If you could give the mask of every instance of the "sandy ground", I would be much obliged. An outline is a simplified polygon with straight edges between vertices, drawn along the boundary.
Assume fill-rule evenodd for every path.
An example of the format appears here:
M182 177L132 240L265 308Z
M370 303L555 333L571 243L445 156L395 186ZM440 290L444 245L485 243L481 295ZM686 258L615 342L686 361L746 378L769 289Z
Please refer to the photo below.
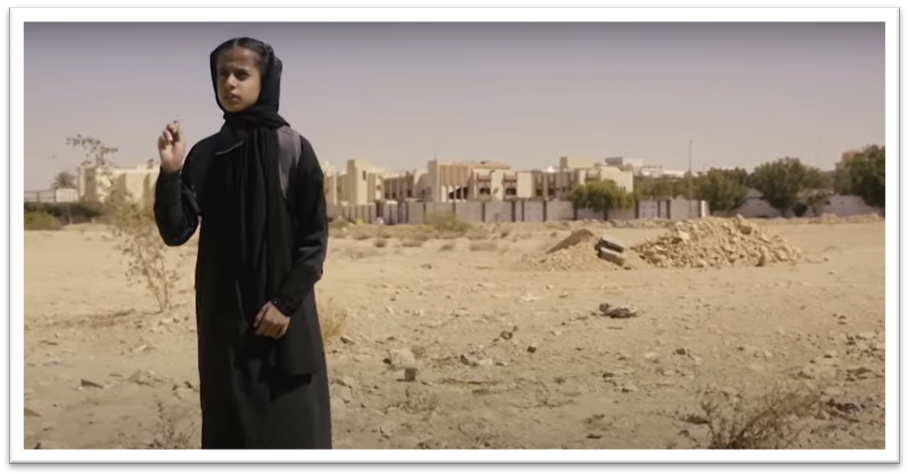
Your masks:
M318 297L326 312L347 312L346 343L334 338L328 345L335 448L704 448L712 439L699 404L708 398L726 406L757 399L775 386L803 386L822 397L813 412L786 420L802 430L792 448L884 449L884 222L764 226L801 249L812 262L760 268L529 272L519 265L523 258L536 258L569 230L516 225L486 241L332 238L325 279L318 285ZM59 232L28 232L25 241L25 448L112 448L197 447L199 422L192 284L194 246L177 250L186 257L174 312L156 315L154 301L142 287L127 285L125 267L106 231L79 225ZM383 362L391 351L411 351L419 365L416 382L403 382L403 372ZM632 319L611 319L595 315L602 302L634 305L640 314ZM609 229L629 245L660 234L665 229Z

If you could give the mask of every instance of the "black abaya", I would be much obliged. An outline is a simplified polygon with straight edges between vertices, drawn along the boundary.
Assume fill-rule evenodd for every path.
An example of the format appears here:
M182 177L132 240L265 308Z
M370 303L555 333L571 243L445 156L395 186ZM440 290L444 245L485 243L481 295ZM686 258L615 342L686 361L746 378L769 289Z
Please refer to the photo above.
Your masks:
M200 228L195 282L203 449L331 449L331 426L327 371L319 326L314 286L321 277L327 242L327 222L322 171L311 145L294 131L276 114L279 94L280 62L272 56L262 80L262 90L257 105L239 114L226 114L223 130L197 144L188 154L181 172L172 173L162 169L156 187L155 218L163 240L170 246L182 245ZM286 334L279 340L255 334L254 317L269 300L291 320Z

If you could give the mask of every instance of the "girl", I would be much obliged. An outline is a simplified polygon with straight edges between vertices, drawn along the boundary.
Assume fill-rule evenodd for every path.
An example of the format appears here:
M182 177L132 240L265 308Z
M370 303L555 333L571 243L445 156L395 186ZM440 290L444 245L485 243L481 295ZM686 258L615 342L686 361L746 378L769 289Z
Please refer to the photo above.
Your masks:
M332 440L327 374L313 285L321 278L327 243L327 222L322 172L312 146L278 114L282 65L269 45L247 37L224 42L209 56L212 81L225 122L220 131L196 144L185 158L186 141L177 121L167 126L157 141L162 168L155 188L155 219L164 242L172 247L184 244L200 226L195 282L203 449L330 449Z

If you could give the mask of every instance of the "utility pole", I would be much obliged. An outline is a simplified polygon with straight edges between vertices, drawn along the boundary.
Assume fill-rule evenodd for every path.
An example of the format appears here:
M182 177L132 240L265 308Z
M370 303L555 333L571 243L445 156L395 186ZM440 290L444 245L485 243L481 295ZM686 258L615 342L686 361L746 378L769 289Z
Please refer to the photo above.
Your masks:
M688 163L689 167L688 180L688 194L689 214L689 218L693 217L693 213L691 210L691 204L694 200L693 189L693 177L692 156L692 152L693 140L691 139L688 144Z

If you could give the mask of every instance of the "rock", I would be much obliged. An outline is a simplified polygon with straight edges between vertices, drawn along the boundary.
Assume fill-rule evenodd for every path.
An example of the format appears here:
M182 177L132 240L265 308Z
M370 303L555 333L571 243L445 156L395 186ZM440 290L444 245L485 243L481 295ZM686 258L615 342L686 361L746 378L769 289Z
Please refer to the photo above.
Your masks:
M397 430L398 426L395 422L391 421L386 421L380 425L379 430L382 436L386 438L386 439L390 439L393 434Z
M417 374L417 369L415 368L406 368L405 371L405 375L404 380L408 382L413 382L416 380Z
M31 408L25 407L24 410L24 416L29 417L40 417L41 415L37 412Z
M538 347L536 344L532 344L527 347L527 352L532 353L536 353L538 349Z
M570 297L570 293L566 292L568 291L563 291L559 294L559 298L561 299L565 299L569 297Z
M340 340L343 344L350 345L355 345L355 341L351 338L345 335L341 335L343 336L340 336Z
M684 348L679 348L675 350L675 354L685 356L683 355L688 355L690 354L689 350L688 350Z
M610 262L616 265L620 266L624 266L626 262L627 258L623 255L604 248L598 249L598 254L599 258Z
M839 397L835 397L830 399L827 403L828 407L832 407L841 412L846 413L851 413L856 412L861 410L865 407L856 401Z
M165 380L153 372L146 370L136 370L131 376L126 379L130 382L139 385L151 387L155 387L161 385Z
M479 365L479 361L471 355L467 354L460 354L459 359L462 364L467 365L472 367L476 367Z
M601 303L599 307L600 314L603 316L618 319L625 319L638 316L638 311L635 307L628 305L623 305L607 303Z
M872 369L868 367L864 366L860 366L860 367L848 369L847 372L849 379L856 380L863 380L871 378L876 376L876 372Z
M605 249L611 251L618 253L622 253L625 251L626 247L621 241L611 236L603 235L599 239L595 246L597 250Z
M511 340L513 337L513 333L510 331L503 331L500 335L501 339L506 340Z
M649 352L644 354L643 353L643 358L648 361L654 362L658 362L659 356L656 352Z
M54 441L44 440L39 442L35 445L34 449L71 449L60 442Z
M624 393L634 393L639 391L638 387L633 384L627 383L629 384L624 384L621 388L621 392Z
M347 377L339 377L334 380L336 384L340 386L345 387L352 389L355 389L356 385L355 381L351 378Z
M388 357L383 361L387 364L394 370L399 370L409 368L413 368L417 366L416 359L414 355L410 349L389 350Z
M555 285L551 284L546 285L546 287L547 290L551 290L555 288Z
M98 383L85 379L81 379L80 385L81 387L94 388L102 389L105 387L104 386Z

